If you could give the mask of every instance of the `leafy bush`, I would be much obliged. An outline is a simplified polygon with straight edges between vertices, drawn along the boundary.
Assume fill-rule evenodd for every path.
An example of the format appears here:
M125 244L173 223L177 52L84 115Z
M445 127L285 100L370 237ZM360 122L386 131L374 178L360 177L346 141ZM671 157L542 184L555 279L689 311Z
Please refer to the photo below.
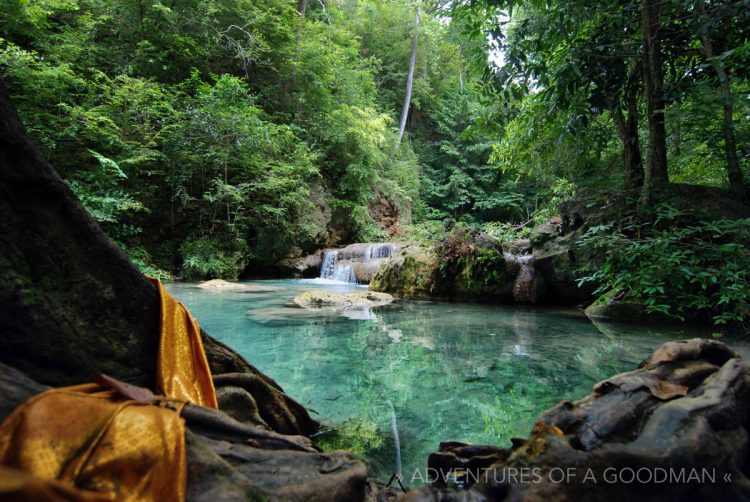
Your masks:
M183 277L188 280L211 279L217 278L226 279L235 279L242 270L247 262L249 253L246 241L239 239L232 239L220 240L216 238L197 238L188 240L179 248L183 258Z
M141 247L137 247L125 250L131 260L138 268L142 273L161 280L173 280L174 278L172 274L162 269L155 265L149 253Z
M531 232L531 227L527 225L520 227L509 223L499 222L487 222L482 226L482 230L501 241L512 241L527 238Z
M656 208L656 217L648 223L637 223L618 229L609 224L591 227L578 243L603 257L603 263L596 271L580 279L579 283L594 282L599 285L596 294L608 293L642 303L648 312L661 314L678 319L704 317L712 320L716 325L733 324L747 325L750 310L750 219L722 219L710 222L692 223L685 213L666 205Z

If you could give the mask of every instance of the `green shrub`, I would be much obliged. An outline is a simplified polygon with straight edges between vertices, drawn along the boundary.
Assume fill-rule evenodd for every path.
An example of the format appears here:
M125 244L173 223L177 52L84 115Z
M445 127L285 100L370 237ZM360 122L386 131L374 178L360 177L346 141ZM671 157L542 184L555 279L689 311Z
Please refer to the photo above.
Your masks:
M603 259L601 266L594 272L580 279L579 283L592 282L598 284L597 294L613 292L625 299L642 303L649 312L663 314L677 319L696 318L711 319L715 325L733 324L746 326L750 314L750 219L723 219L707 222L692 222L688 215L667 205L657 207L655 217L648 223L635 223L617 230L610 224L591 227L578 243L592 250Z
M249 255L246 242L241 239L234 239L220 240L216 238L197 238L188 240L179 248L183 258L183 277L188 280L215 279L236 279L248 261Z

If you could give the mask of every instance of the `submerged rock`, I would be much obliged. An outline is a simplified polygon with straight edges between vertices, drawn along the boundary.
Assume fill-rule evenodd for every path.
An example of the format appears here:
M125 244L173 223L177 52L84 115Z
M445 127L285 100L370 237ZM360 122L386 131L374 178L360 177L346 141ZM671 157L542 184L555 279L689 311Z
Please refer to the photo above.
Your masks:
M253 284L248 284L231 282L219 279L213 279L200 284L196 287L210 291L223 292L271 292L280 290L281 288L273 286L268 286Z
M405 500L416 502L441 500L482 501L515 500L750 500L750 481L747 476L746 461L750 440L750 365L724 344L712 340L694 339L663 344L637 370L617 375L595 385L591 394L576 402L564 401L540 416L529 439L514 439L510 447L476 446L454 441L441 443L439 451L429 455L428 466L439 477L433 485L414 489L406 495L382 494L381 500ZM456 484L466 489L456 491Z
M358 310L362 310L384 305L391 303L394 299L390 294L367 291L344 294L323 290L311 290L294 297L294 303L305 309L324 309L340 311Z

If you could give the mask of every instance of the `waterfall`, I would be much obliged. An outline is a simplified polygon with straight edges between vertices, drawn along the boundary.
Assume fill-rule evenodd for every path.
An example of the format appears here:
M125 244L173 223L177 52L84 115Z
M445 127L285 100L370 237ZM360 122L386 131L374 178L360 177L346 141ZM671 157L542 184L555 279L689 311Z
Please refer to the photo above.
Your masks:
M350 264L344 263L340 263L338 260L338 250L332 250L330 251L325 251L324 254L320 272L320 278L342 282L353 283L357 282L354 270Z
M354 271L351 265L338 263L334 266L334 270L331 277L326 277L333 280L342 282L357 283Z
M398 248L396 244L382 243L373 244L357 243L338 249L324 250L319 275L320 279L351 283L367 284L372 278L384 260L393 257Z
M383 258L388 258L392 256L396 248L396 246L392 244L371 244L366 250L364 256L364 260L367 261L372 259Z
M327 279L332 279L333 277L337 261L338 251L335 250L331 251L325 251L324 254L320 272L320 278Z

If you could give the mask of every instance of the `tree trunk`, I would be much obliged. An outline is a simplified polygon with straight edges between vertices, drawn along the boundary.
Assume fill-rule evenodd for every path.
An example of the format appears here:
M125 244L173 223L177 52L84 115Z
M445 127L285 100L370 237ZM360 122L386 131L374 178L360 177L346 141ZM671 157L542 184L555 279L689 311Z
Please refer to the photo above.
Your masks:
M746 196L746 189L743 175L738 161L736 139L733 121L733 103L730 78L722 61L716 56L707 23L703 22L701 26L702 52L711 64L718 78L720 86L720 94L723 111L722 131L725 144L725 153L729 186L731 191L742 197Z
M663 67L661 51L660 28L661 0L643 0L642 16L644 52L644 74L648 111L649 141L648 157L644 181L642 202L648 206L651 202L653 185L660 182L668 182L665 121L664 116L665 99L663 93Z
M681 101L677 101L674 103L675 111L674 136L674 155L679 157L682 153L681 149L682 135L682 129L681 125L682 121Z
M406 94L399 124L398 138L397 147L401 143L405 129L409 110L413 86L413 80L416 61L420 19L419 14L419 8L417 7L415 19L415 32L413 37L410 58L407 80Z
M300 15L304 17L306 13L307 7L308 9L309 0L299 0L297 10Z
M626 177L626 183L629 188L634 188L642 185L644 176L643 165L638 134L638 124L637 101L634 96L627 98L627 118L625 115L620 104L616 105L613 109L613 118L619 135L623 144L623 159Z

